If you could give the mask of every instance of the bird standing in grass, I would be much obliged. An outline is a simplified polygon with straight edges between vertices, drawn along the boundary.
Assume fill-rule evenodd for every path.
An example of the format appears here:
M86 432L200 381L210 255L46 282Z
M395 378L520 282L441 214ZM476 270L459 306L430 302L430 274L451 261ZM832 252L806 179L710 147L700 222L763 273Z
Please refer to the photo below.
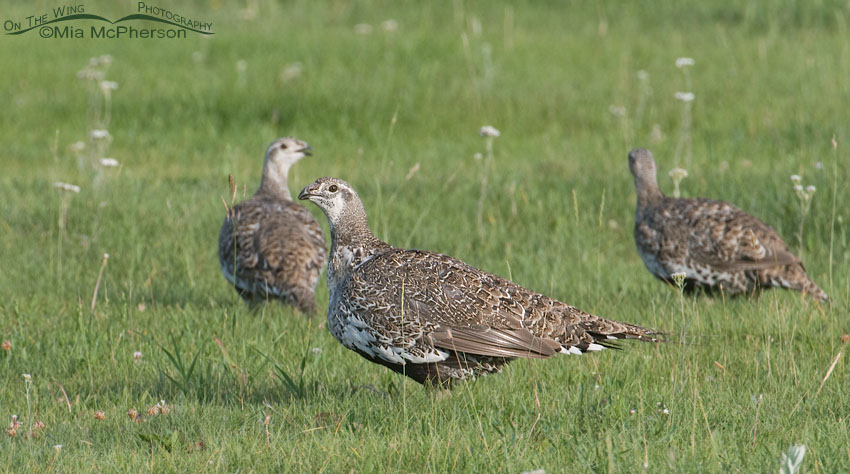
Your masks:
M254 195L233 207L228 213L220 231L219 246L219 258L223 274L243 298L252 304L273 298L294 305L307 314L314 312L315 303L314 292L326 258L325 239L320 226L311 213L303 206L293 201L287 185L289 168L302 158L311 154L311 149L308 143L287 136L270 144L266 153L260 187Z
M634 234L638 252L651 273L661 280L672 282L672 274L685 273L685 288L690 289L701 287L708 291L718 290L729 295L754 291L759 288L780 287L797 290L824 301L829 298L807 275L801 261L794 255L775 230L760 220L727 203L718 200L674 198L662 195L656 180L656 164L650 151L638 148L629 152L629 168L634 177L637 198Z
M448 388L455 381L500 371L504 364L515 358L548 358L558 353L578 354L610 347L613 339L634 339L656 341L656 332L633 325L600 318L553 299L526 289L500 277L482 271L451 257L426 251L398 249L377 239L370 231L362 202L349 184L336 178L321 178L302 190L298 199L313 201L325 213L330 223L332 242L327 278L330 295L328 320L330 332L344 345L367 359L410 377L420 383Z

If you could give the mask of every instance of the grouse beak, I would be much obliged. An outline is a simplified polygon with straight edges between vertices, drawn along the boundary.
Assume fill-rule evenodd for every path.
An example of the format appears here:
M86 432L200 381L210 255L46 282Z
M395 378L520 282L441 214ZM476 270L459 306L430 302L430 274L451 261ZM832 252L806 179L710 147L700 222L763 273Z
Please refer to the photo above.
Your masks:
M308 145L305 145L305 147L301 149L301 152L306 156L311 156L312 154L312 147Z
M312 197L317 195L311 194L309 191L309 187L310 186L306 187L299 193L298 198L300 200L309 200L311 196Z

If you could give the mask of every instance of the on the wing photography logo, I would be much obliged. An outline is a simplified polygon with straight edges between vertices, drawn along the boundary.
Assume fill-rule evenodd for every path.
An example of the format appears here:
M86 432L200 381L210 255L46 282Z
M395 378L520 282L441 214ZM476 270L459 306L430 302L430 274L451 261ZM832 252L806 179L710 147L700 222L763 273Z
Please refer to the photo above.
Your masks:
M172 10L138 1L135 13L120 18L114 21L99 15L87 12L84 4L56 6L51 12L30 15L20 20L5 19L2 26L7 35L21 35L37 30L40 38L65 39L79 39L83 38L104 39L124 38L129 39L185 39L189 33L212 35L212 22L189 17ZM158 22L166 26L152 25L143 22ZM89 24L93 21L98 23Z

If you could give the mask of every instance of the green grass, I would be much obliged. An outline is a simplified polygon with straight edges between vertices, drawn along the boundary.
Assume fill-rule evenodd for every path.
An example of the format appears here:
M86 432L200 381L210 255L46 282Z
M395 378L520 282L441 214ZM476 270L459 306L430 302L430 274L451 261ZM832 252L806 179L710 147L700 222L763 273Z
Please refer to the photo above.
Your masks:
M849 332L850 269L847 105L850 101L850 10L844 1L817 2L662 2L649 8L641 3L343 2L259 2L259 16L246 21L222 2L194 2L172 10L214 22L215 38L175 40L41 40L36 33L2 37L0 221L0 339L12 341L11 352L0 351L0 422L17 413L25 425L16 437L0 436L0 471L149 471L503 472L636 472L647 461L650 471L773 472L790 444L806 444L806 472L838 472L850 463L848 372L841 335ZM675 344L625 344L623 351L511 363L502 374L462 385L449 395L429 391L347 351L329 335L323 314L308 320L278 305L247 309L220 275L215 251L229 172L251 192L258 185L263 150L272 139L290 133L313 144L316 154L295 166L289 184L295 192L318 176L335 175L353 183L365 201L374 233L394 245L438 250L600 315L667 330ZM634 197L625 153L636 145L655 151L662 188L668 191L683 110L672 94L687 89L675 58L693 56L693 154L682 194L727 199L772 224L796 249L800 214L789 176L797 173L817 188L803 234L803 258L812 277L834 298L831 305L822 306L793 292L771 291L754 300L684 297L650 277L635 251L631 233ZM107 77L120 85L113 93L110 155L122 163L120 171L79 167L69 145L86 137L88 94L76 74L92 56L109 53L114 59ZM483 216L485 239L476 224L485 142L476 132L485 123L500 128ZM59 226L61 200L53 181L76 183L83 190L69 199L65 232ZM19 19L56 6L49 2L4 7L4 17ZM126 411L145 411L163 398L173 411L133 424ZM120 3L96 2L85 9L112 18L131 13ZM301 76L283 81L281 70L297 60L304 66ZM90 304L104 253L109 253L93 312ZM47 425L28 440L20 435L37 419ZM649 94L641 93L637 70L649 72ZM625 122L608 111L611 104L626 107ZM354 34L358 22L374 25L371 35ZM325 282L319 285L318 308L328 305ZM379 22L393 18L399 30L386 33ZM839 351L844 353L821 388L825 374ZM241 58L248 65L241 80L235 65ZM33 374L28 401L23 373Z

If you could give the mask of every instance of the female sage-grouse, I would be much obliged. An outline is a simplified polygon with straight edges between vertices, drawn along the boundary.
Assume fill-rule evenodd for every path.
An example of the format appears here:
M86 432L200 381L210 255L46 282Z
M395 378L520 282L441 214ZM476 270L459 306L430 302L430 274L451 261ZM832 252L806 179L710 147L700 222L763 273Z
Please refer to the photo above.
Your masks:
M312 313L314 309L314 291L326 259L325 239L320 226L311 213L303 206L293 201L287 185L288 169L312 150L307 143L289 137L279 139L270 145L266 153L260 187L252 197L234 206L228 213L220 231L219 246L219 258L223 274L245 300L252 303L274 298L296 306L303 312Z
M783 287L807 293L820 300L827 300L827 295L808 277L800 260L793 254L774 229L758 219L727 203L717 200L673 198L664 196L659 189L656 179L656 165L651 153L644 149L634 149L629 154L629 166L634 178L637 197L634 232L637 249L646 266L653 275L662 280L670 282L674 273L685 273L686 289L701 287L711 292L716 289L728 294L750 292L759 287Z
M369 229L364 208L356 192L344 181L333 178L322 178L302 189L299 199L312 201L322 209L330 223L332 242L328 271L330 298L328 320L330 332L344 345L367 359L410 377L418 382L447 387L454 381L500 371L503 364L515 358L547 358L557 353L574 354L600 350L610 345L610 339L637 339L654 341L656 332L633 325L600 318L470 266L452 257L425 251L395 248L377 239Z

